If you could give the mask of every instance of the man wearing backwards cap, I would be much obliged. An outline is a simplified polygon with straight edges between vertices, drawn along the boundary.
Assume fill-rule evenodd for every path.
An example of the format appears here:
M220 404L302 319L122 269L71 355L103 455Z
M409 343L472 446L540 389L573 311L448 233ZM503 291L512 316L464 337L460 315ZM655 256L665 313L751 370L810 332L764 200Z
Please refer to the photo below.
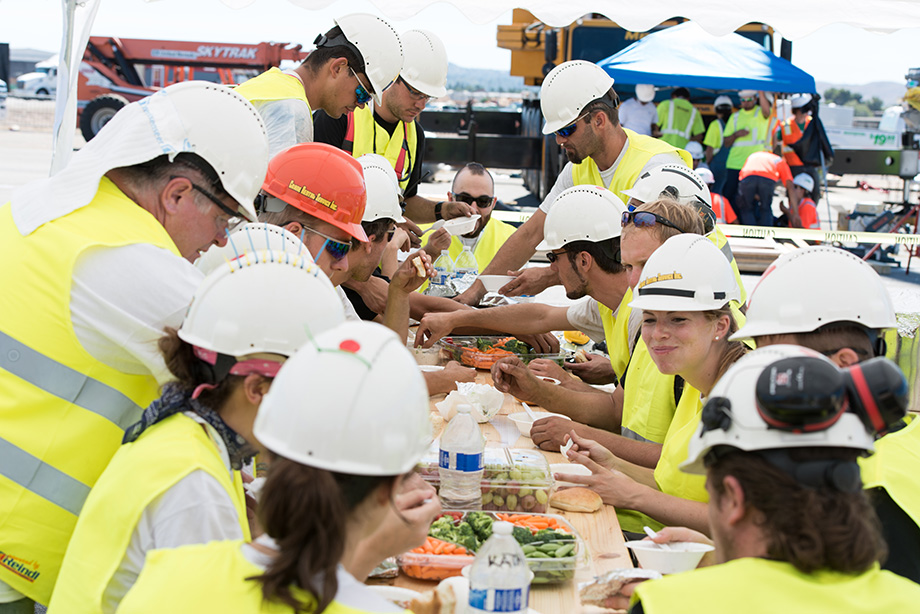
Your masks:
M505 274L524 265L543 238L544 223L551 206L563 191L576 185L594 185L607 188L625 203L623 191L632 187L638 177L648 169L667 164L691 165L689 154L660 140L638 134L621 126L618 113L619 99L613 88L614 81L602 68L590 62L578 60L561 63L545 77L541 90L541 109L546 121L542 133L555 136L556 141L564 150L569 162L559 174L555 183L538 210L505 242L483 274ZM523 270L499 291L506 296L535 294L552 285L560 283L557 275L548 266ZM485 293L484 285L478 281L457 300L469 304L477 304Z
M651 136L653 131L657 128L657 122L658 118L656 106L653 102L656 90L652 84L637 84L635 88L636 96L622 103L619 109L620 124L625 128L642 135Z
M263 117L268 131L271 157L297 143L313 141L312 111L320 109L336 118L365 105L372 97L379 104L382 93L398 76L403 60L401 42L395 29L386 21L372 14L357 13L335 19L335 27L315 38L316 47L299 66L290 71L282 71L275 67L238 86L237 91L252 103Z
M732 200L736 200L739 180L738 175L749 155L759 151L770 150L771 135L769 130L771 106L764 91L740 90L741 109L731 115L724 129L723 147L730 148L726 162L726 177L722 193Z
M0 272L3 287L16 290L0 293L0 416L5 425L0 440L0 606L18 599L26 610L30 599L47 605L70 536L88 492L120 444L126 427L136 420L170 376L155 344L165 326L178 327L202 275L190 263L212 244L224 245L227 229L239 217L255 220L254 200L268 165L268 143L264 126L251 104L227 87L198 81L176 84L123 108L58 174L17 188L10 203L0 209L0 252L6 265Z

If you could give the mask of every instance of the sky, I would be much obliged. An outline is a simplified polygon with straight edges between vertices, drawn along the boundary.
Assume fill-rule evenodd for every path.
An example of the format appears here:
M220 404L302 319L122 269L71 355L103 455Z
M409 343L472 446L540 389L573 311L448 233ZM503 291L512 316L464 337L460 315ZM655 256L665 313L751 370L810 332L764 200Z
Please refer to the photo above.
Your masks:
M161 0L154 2L139 0L102 0L91 34L122 37L248 43L265 41L296 42L310 48L315 35L331 27L333 18L343 13L343 2L337 2L332 9L307 11L284 0L258 0L248 7L236 10L226 7L217 0ZM870 33L847 25L831 25L793 43L793 62L820 81L856 85L876 81L903 81L908 67L920 65L920 29L910 29L888 34ZM413 18L392 22L399 31L422 27L434 32L444 41L451 63L465 67L507 70L510 66L510 51L498 49L495 43L496 24L512 22L510 11L492 24L474 25L452 5L441 3L425 9ZM62 0L0 0L0 41L17 48L24 47L54 51L59 50L62 25ZM379 13L368 0L349 0L346 11Z

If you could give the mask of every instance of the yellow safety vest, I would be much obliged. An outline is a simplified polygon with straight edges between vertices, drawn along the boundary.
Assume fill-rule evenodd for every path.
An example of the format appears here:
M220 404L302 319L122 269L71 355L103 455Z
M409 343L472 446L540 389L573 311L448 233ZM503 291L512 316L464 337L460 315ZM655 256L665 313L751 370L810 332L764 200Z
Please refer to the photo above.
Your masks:
M414 166L419 161L415 159L418 138L416 121L407 123L400 121L391 136L384 128L377 125L370 105L366 105L363 109L357 108L349 117L349 122L353 122L347 130L345 149L351 148L350 152L356 158L367 153L377 153L384 156L391 164L396 172L400 187L403 191L407 188Z
M864 489L883 487L893 501L920 527L920 483L918 483L918 468L920 468L920 420L915 417L909 425L894 433L889 434L876 441L874 455L859 459Z
M122 602L118 610L118 614L199 614L203 612L232 612L238 614L289 614L294 612L293 608L276 601L264 601L259 581L247 579L262 575L265 571L249 561L241 551L242 541L224 541L169 550L155 550L148 554L146 563L138 581ZM333 600L322 614L372 614ZM303 612L313 612L313 598L300 589L293 588L294 595L308 606Z
M239 525L246 540L251 539L240 472L231 472L221 459L216 443L211 440L203 426L188 417L178 413L152 426L135 441L121 447L93 488L73 533L49 607L49 612L90 614L103 612L103 596L108 585L124 557L142 513L151 503L195 470L203 470L220 483L236 507Z
M701 118L698 111L689 101L679 98L662 101L657 107L658 121L662 134L660 139L676 147L681 148L685 147L693 135L693 130L698 121L701 128ZM684 126L675 126L675 119L682 121L683 117L687 120ZM678 117L674 118L676 113Z
M618 379L621 379L631 356L629 328L629 322L631 311L629 304L632 300L633 293L631 288L627 288L619 306L616 317L613 318L612 310L606 319L604 310L600 311L607 339L608 351L612 367ZM609 327L612 332L607 332Z
M513 226L491 217L482 232L472 252L477 262L478 269L480 273L487 267L504 243L517 229ZM463 244L457 236L453 236L449 248L449 255L455 261L463 250ZM426 233L422 240L422 246L427 245L432 233ZM429 283L427 280L417 291L421 293L428 287ZM428 224L421 227L424 232L432 225Z
M622 369L625 368L625 361L621 363L619 359L622 352L618 351L617 345L619 342L617 335L617 323L619 320L619 312L614 315L614 311L604 304L598 302L598 310L603 325L608 354L614 372L618 380L622 375Z
M292 99L298 99L305 103L312 114L312 109L306 97L304 87L299 78L274 67L263 73L237 86L234 90L252 103Z
M723 127L722 122L719 118L715 118L709 125L705 134L703 142L704 147L708 146L713 148L713 155L718 154L721 150L723 143Z
M685 473L678 466L687 459L689 443L697 431L703 406L700 392L685 382L682 394L663 445L660 459L654 471L654 477L660 491L679 498L708 503L708 494L705 489L705 476Z
M747 614L775 614L779 612L819 614L863 614L916 612L920 606L920 585L874 566L868 571L854 575L825 570L806 575L788 563L757 558L741 558L721 564L672 575L638 584L632 598L632 604L640 600L645 614L672 614L676 612L688 614L743 612Z
M734 141L730 149L726 163L726 169L740 170L750 154L760 151L769 151L772 134L770 130L771 118L763 116L759 105L750 110L738 110L729 119L725 127L724 136L730 136L741 129L748 129L750 133Z
M0 208L0 257L3 263L4 291L0 295L0 473L0 580L38 603L48 603L67 544L88 493L120 445L126 428L138 420L143 410L158 394L157 383L151 375L128 375L97 360L82 347L73 328L70 311L70 295L74 267L80 255L92 249L142 243L153 244L181 257L165 229L152 215L124 195L109 179L103 177L92 203L44 225L25 238L16 229L9 204Z
M592 158L588 157L580 163L572 165L572 179L574 185L593 185L605 187L611 191L626 204L630 198L623 194L623 190L631 189L643 168L653 156L668 153L674 153L680 156L688 167L692 167L692 159L686 151L677 148L659 139L639 134L624 128L628 138L628 145L619 162L609 185L605 185L601 177L599 168Z

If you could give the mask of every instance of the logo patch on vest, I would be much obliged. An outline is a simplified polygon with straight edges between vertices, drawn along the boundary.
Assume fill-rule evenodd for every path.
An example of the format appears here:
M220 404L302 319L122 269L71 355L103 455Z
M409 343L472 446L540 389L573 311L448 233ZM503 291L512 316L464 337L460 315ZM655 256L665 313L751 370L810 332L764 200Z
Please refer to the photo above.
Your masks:
M653 283L678 279L683 279L682 275L678 272L674 272L669 274L662 274L650 277L643 281L638 284L637 290L642 288Z
M299 193L328 208L333 211L337 211L337 206L335 202L325 198L319 194L315 193L304 186L299 186L292 180L289 184L288 189Z
M4 552L0 551L0 565L17 575L32 583L41 575L38 569L40 565L37 561L28 561Z

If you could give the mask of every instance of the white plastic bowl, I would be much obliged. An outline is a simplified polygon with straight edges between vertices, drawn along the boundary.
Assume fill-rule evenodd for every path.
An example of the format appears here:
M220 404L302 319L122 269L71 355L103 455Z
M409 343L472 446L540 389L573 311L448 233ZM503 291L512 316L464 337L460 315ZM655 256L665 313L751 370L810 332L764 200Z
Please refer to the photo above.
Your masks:
M705 553L714 550L714 546L691 542L679 542L669 543L669 551L649 540L626 541L626 547L631 548L635 554L642 568L657 571L663 574L672 574L692 570L697 566Z
M518 412L508 415L508 418L515 424L522 435L529 438L530 436L530 431L533 423L526 412ZM533 411L536 419L546 418L554 416L568 420L572 419L565 415L550 412L538 411Z
M505 285L514 279L514 276L506 275L479 275L478 278L481 281L488 292L496 292Z
M450 235L454 236L465 235L475 230L477 223L481 216L482 215L476 214L469 217L460 217L447 220L442 227L447 230Z

